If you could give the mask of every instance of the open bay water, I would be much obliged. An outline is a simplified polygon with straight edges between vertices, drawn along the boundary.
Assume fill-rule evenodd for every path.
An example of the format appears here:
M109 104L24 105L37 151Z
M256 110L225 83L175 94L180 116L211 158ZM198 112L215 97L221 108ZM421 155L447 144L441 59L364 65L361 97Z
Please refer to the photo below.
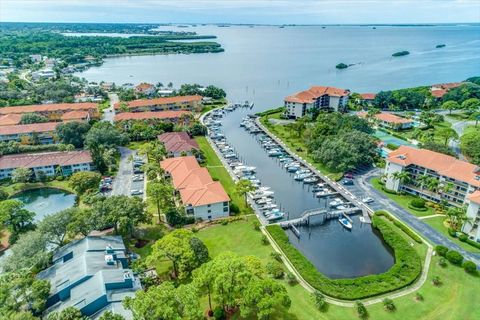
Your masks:
M226 52L214 54L166 55L116 57L106 59L103 65L91 68L79 74L90 81L109 81L117 84L146 82L166 84L171 81L177 87L184 83L214 84L225 89L231 102L254 101L254 110L239 110L228 114L223 121L226 138L247 164L258 168L257 175L264 185L272 187L277 202L292 218L309 209L325 206L325 202L314 197L310 189L297 182L273 159L269 157L252 136L239 127L240 121L247 114L261 111L282 105L284 97L313 85L325 85L346 88L356 92L371 92L462 80L480 74L480 25L442 25L438 26L378 26L374 29L366 26L309 26L279 28L271 26L258 26L252 27L234 26L226 28L211 26L190 27L188 31L216 35ZM369 224L361 224L358 217L353 217L353 231L346 231L337 220L332 220L321 226L299 228L302 236L298 239L292 232L287 231L290 241L324 274L333 278L348 278L385 272L393 265L394 259L391 250ZM411 55L396 58L392 57L393 52L409 50ZM336 70L335 65L341 62L354 65L345 70ZM446 48L436 49L437 44L445 44ZM163 30L172 30L173 27L162 27Z
M147 82L154 83L161 82L165 84L172 81L175 87L185 83L214 84L226 90L231 102L249 100L255 102L255 112L282 105L285 96L313 85L327 85L350 89L356 92L373 92L446 82L460 81L472 76L480 75L480 25L441 25L436 26L378 26L374 29L367 26L328 26L324 29L319 26L302 26L281 28L272 26L256 26L252 28L241 26L222 28L214 26L189 27L187 31L195 31L201 35L216 35L218 39L213 39L221 44L225 52L212 54L166 55L134 56L108 58L103 65L91 68L77 75L82 76L91 81L107 81L119 84ZM356 65L344 70L338 70L334 67L340 62ZM400 57L391 57L393 53L407 49L411 55ZM435 49L437 44L446 44L445 48ZM162 27L163 30L175 30L175 27Z

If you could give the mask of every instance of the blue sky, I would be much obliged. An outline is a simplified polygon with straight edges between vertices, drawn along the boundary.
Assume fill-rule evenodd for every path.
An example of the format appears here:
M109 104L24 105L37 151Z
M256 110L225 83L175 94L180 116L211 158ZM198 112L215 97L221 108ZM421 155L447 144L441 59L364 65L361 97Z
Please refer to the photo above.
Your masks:
M184 22L203 23L253 23L276 24L288 23L303 24L368 23L441 23L464 22L480 22L480 0L0 0L0 21L34 21L57 22L125 22L180 23Z

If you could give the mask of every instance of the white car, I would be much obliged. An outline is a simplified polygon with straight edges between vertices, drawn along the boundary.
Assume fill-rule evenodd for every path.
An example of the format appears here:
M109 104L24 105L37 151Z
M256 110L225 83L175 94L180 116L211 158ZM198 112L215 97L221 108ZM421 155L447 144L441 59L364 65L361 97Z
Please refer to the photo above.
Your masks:
M142 195L143 193L143 191L141 190L131 190L131 195Z
M374 201L374 199L370 197L367 197L361 200L363 201L361 202L366 203L370 203Z

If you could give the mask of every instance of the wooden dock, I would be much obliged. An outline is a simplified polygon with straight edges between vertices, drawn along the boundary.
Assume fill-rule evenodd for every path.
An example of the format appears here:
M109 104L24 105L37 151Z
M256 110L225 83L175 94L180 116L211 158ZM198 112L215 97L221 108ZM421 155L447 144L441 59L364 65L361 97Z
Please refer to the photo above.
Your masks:
M347 209L328 211L324 209L316 209L308 210L303 213L301 217L281 222L277 223L284 229L289 228L293 226L304 225L319 224L323 224L325 221L343 216L347 217L350 220L347 215L359 213L362 210L356 207L352 207ZM317 221L312 221L315 216L321 218Z

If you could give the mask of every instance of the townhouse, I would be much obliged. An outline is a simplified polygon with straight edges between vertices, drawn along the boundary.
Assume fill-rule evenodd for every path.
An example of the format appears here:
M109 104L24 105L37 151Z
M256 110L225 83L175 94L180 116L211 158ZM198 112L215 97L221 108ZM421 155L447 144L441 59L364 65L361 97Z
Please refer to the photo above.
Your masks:
M454 157L424 149L417 149L407 146L400 146L397 150L391 151L386 160L385 174L386 178L386 188L396 191L401 191L420 196L425 199L434 202L447 201L450 205L459 207L468 206L467 212L472 219L471 226L465 225L464 230L471 238L479 240L478 225L480 218L478 208L480 200L479 196L480 182L480 167L465 161L459 160ZM408 179L401 179L398 173L408 172Z
M467 215L468 219L464 225L462 231L469 235L470 238L480 243L480 227L479 229L480 221L480 191L478 190L468 196L469 204L467 210Z
M134 275L132 270L128 268L127 251L121 236L88 236L82 239L74 241L60 248L53 253L53 264L48 268L42 271L37 275L38 279L50 281L50 290L46 305L45 316L53 312L59 312L69 307L78 308L84 316L96 318L108 310L123 316L127 319L131 319L132 315L130 311L122 307L122 300L126 297L133 297L136 290L142 289L140 282Z
M374 99L375 101L376 94L374 93L362 93L364 94L360 94L360 100L370 106L373 105Z
M49 176L53 176L59 174L67 176L80 171L91 171L95 169L92 158L89 151L84 150L82 151L54 152L17 154L0 156L0 180L11 178L12 174L14 170L21 167L30 169L32 173L32 177L37 178L42 174Z
M0 142L7 142L12 141L23 142L27 142L31 144L49 144L54 143L55 139L54 138L55 134L54 134L56 127L61 123L57 122L48 122L44 123L39 123L19 125L4 126L0 126Z
M213 181L207 169L200 167L195 157L191 156L185 157L169 158L160 162L161 167L171 176L173 185L179 194L185 209L186 214L205 220L215 219L223 217L229 216L230 209L229 205L230 199L223 187L218 181Z
M38 113L43 115L47 117L51 120L60 120L63 115L70 112L75 111L83 111L88 113L90 118L98 117L98 111L96 103L61 103L59 104L54 104L32 105L22 106L6 107L0 108L0 116L18 114L16 115L21 115L27 113Z
M125 112L158 111L177 110L200 111L202 107L202 96L198 95L191 95L189 96L182 96L164 97L152 99L145 99L135 100L127 102L119 102L114 105L116 112Z
M192 150L199 150L199 146L195 140L191 138L187 132L169 132L161 134L157 137L159 141L163 143L167 152L169 156L177 157L183 154L188 155L192 155Z
M156 90L154 85L147 83L141 83L135 87L135 92L145 94L145 95L149 96L155 93Z
M433 97L439 99L443 98L444 95L450 90L454 88L456 88L462 85L464 83L460 82L457 82L453 83L449 83L437 84L433 85L430 87L430 91Z
M345 112L350 92L349 90L332 87L316 86L312 86L311 88L305 91L299 92L284 99L284 105L286 109L285 114L290 118L299 118L306 115L309 112L317 110L327 110Z
M119 113L114 116L114 121L116 122L136 120L148 120L152 121L159 120L166 120L176 122L182 118L187 118L193 115L188 111L157 111L153 112L149 111L143 112L125 112Z

